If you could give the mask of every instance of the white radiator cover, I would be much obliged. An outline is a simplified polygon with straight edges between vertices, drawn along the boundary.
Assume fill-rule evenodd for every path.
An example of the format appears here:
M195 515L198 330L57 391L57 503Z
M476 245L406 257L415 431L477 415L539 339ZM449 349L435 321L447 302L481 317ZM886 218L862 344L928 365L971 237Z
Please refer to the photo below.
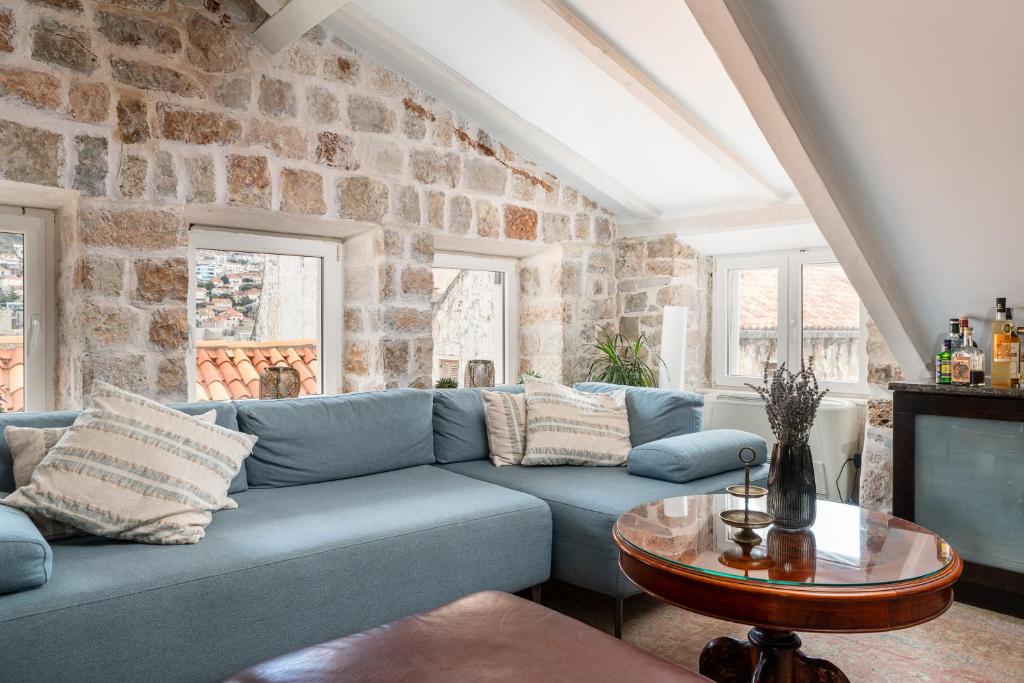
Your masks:
M863 406L851 401L827 398L822 401L809 440L813 458L818 497L839 502L849 502L852 496L856 470L852 462L843 469L844 463L858 452L862 427ZM761 436L769 443L769 455L776 441L767 421L761 399L756 394L725 390L705 394L704 430L728 428L744 430Z

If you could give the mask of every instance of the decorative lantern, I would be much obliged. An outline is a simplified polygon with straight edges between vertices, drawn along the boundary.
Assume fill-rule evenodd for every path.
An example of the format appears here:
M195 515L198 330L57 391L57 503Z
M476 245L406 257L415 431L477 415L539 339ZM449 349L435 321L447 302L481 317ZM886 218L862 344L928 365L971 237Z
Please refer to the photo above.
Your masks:
M259 378L260 386L260 399L294 398L299 396L300 390L300 377L297 370L289 366L269 366L262 371Z
M493 387L495 378L495 370L493 361L481 359L474 359L467 362L465 377L465 387Z

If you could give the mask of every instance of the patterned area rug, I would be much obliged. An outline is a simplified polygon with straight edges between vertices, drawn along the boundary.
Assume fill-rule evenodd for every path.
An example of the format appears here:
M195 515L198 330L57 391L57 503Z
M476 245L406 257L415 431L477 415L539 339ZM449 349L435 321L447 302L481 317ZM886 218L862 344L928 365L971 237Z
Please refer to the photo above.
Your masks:
M804 651L812 656L829 660L841 668L853 682L887 682L923 681L947 683L1024 681L1024 621L956 602L946 614L924 625L888 633L845 635L821 634L801 634ZM745 638L748 627L701 616L659 602L644 594L627 600L625 606L624 639L663 658L693 670L697 670L700 651L708 640L721 636ZM544 585L543 600L545 605L610 633L613 625L613 599L559 582L552 581Z

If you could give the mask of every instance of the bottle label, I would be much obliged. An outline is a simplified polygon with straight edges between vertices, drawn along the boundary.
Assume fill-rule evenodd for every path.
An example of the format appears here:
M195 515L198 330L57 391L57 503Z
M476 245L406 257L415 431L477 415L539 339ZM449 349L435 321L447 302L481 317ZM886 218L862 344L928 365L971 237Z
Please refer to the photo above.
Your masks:
M993 343L993 362L1011 362L1011 339L1009 335L998 334L994 336Z
M1009 345L1009 352L1011 367L1011 378L1018 379L1020 378L1020 343L1018 339L1013 339Z
M971 384L971 361L969 357L960 357L952 359L951 374L951 379L953 383L960 384Z

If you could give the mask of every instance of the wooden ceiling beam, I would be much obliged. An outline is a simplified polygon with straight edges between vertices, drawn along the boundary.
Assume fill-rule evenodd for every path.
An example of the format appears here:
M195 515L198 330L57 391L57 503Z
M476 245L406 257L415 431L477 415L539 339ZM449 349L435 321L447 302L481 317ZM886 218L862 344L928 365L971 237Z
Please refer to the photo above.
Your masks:
M276 54L307 31L323 21L332 14L346 5L351 0L292 0L281 7L279 0L259 0L261 7L271 15L254 33L255 37L272 53ZM275 6L279 7L278 11L270 12Z
M620 225L618 233L619 237L649 237L662 235L675 234L681 237L732 232L813 223L813 218L805 205L784 203L768 205L760 208L721 211L712 213L704 213L652 221Z

